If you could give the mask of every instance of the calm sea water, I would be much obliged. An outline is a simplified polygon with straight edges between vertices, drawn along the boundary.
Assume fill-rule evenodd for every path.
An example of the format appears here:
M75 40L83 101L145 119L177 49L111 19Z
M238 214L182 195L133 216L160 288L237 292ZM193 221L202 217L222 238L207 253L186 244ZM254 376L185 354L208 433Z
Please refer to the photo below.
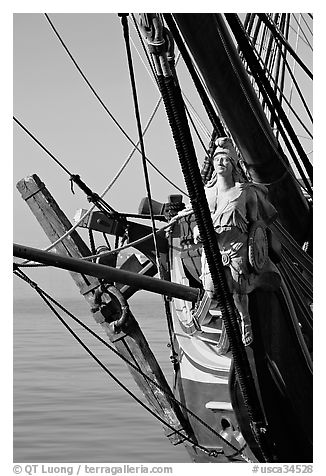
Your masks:
M14 462L105 462L109 463L126 462L169 462L173 463L190 462L185 449L181 446L174 447L164 435L161 424L157 421L127 395L98 365L75 340L41 300L37 297L33 299L15 300L14 306ZM143 292L130 299L131 308L163 370L170 384L172 381L172 368L169 360L168 337L165 328L165 318L161 297ZM110 351L67 317L72 326L95 353L123 383L134 390L137 396L141 395L124 363ZM61 301L65 307L104 337L104 333L90 315L87 304L81 299Z

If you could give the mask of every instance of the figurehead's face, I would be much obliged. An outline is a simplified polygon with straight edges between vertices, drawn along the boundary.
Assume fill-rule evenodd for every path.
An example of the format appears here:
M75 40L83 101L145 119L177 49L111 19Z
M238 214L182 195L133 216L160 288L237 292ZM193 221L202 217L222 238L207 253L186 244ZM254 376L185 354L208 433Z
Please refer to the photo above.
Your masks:
M219 153L213 157L213 162L214 168L217 174L223 176L227 176L232 175L233 167L232 161L227 154Z

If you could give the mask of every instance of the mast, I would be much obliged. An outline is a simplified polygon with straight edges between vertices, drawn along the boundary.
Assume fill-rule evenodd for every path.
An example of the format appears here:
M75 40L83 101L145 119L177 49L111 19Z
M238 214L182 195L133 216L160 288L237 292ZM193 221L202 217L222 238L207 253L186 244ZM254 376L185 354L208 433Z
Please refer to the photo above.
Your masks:
M281 222L300 245L307 239L310 218L308 204L302 193L298 184L290 173L290 165L276 140L258 99L251 85L221 14L173 14L174 19L206 84L212 99L228 127L245 161L254 181L268 185L270 199L278 211ZM170 16L166 15L167 24L172 21Z

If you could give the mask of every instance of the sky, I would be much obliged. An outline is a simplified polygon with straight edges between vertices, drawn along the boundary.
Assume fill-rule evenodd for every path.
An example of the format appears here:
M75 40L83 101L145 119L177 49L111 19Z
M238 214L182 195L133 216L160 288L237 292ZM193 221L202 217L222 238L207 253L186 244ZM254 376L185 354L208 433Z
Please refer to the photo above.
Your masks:
M71 173L77 173L94 192L101 193L114 176L130 153L133 147L123 135L85 83L55 35L44 15L40 13L18 14L14 15L13 45L14 49L14 115L23 124L58 158ZM115 14L95 14L49 14L50 18L85 75L105 104L121 126L133 140L137 141L137 131L124 43L120 18ZM14 155L13 168L14 184L27 175L36 173L46 185L70 220L78 209L90 207L84 195L75 185L75 194L71 194L69 176L14 122ZM144 139L146 155L158 168L184 191L185 187L162 103ZM136 213L141 200L146 194L140 154L136 153L119 179L106 196L107 202L118 211ZM14 242L41 248L48 246L48 239L14 187ZM158 91L134 47L133 56L137 89L143 127L145 126L159 98ZM149 175L153 199L164 202L170 193L179 193L149 166ZM46 273L42 269L33 272L58 292L69 294L72 290L65 277L57 279L57 275L68 274L62 271ZM130 34L140 52L136 33L130 20ZM182 84L186 94L193 96L190 80ZM204 113L200 111L201 116L211 130ZM204 159L204 150L198 152ZM199 100L195 107L200 110ZM19 293L25 292L20 286Z
M133 148L120 133L84 83L61 46L42 13L47 11L80 66L105 103L133 139L137 137L120 22L116 15L93 13L119 9L126 4L120 1L118 8L101 1L85 2L74 2L57 0L56 2L10 2L1 16L1 34L5 35L2 44L7 51L4 70L5 86L1 88L4 119L2 130L6 145L3 168L5 172L10 168L12 152L11 139L13 135L13 180L12 195L10 174L5 175L9 193L3 199L4 218L3 223L4 233L11 238L8 224L13 224L13 238L15 242L41 248L48 246L48 239L15 188L15 182L34 172L43 180L69 218L73 217L77 208L87 208L88 203L79 190L72 196L68 178L30 138L11 121L12 112L57 157L74 173L78 173L94 191L101 193ZM145 139L145 149L148 157L182 188L184 187L163 109L159 113ZM318 170L322 170L324 126L323 113L324 96L322 88L325 75L321 59L324 55L323 26L320 20L323 16L324 5L320 2L313 9L317 41L314 66L317 121L315 131L317 138L314 147ZM139 154L135 154L129 166L106 198L115 209L127 212L136 212L140 199L146 194L141 170ZM78 290L66 272L60 270L36 271L29 274L55 297L78 296ZM137 55L133 50L143 125L147 120L158 99L158 93ZM149 168L154 198L163 202L173 190ZM312 6L306 2L276 2L272 3L275 11L305 11ZM14 279L14 294L16 298L34 296L33 290ZM324 203L323 188L323 172L316 175L317 189L317 207ZM322 266L317 266L316 290L322 285L324 279ZM217 2L201 3L195 7L208 11L214 11ZM261 11L261 2L251 2L245 6L252 11ZM12 218L8 212L7 197L13 196ZM229 10L240 11L244 7L237 8L233 2L228 2ZM166 11L176 11L175 1L172 8L165 2ZM140 11L151 11L152 2L149 7L142 7ZM6 348L4 358L9 359L10 351ZM11 61L13 61L13 82L11 76ZM194 7L187 3L187 11ZM205 116L201 111L201 118L207 122ZM77 11L89 14L68 13ZM13 32L11 23L14 11ZM184 89L191 89L186 83ZM124 11L135 9L126 7Z
M13 113L71 173L78 174L94 192L101 193L117 172L133 148L90 90L60 43L43 13L14 13L13 18ZM81 69L111 113L135 143L138 137L121 23L117 14L90 13L50 13L49 17ZM13 128L13 184L30 174L36 173L46 185L71 221L77 209L90 207L85 196L75 185L75 194L71 193L69 177L15 122ZM163 104L161 104L144 139L146 155L157 167L184 191L185 187ZM136 152L124 172L106 196L107 202L118 211L136 213L141 200L146 194L140 154ZM49 245L48 239L14 186L13 193L13 228L14 242L44 249ZM142 125L146 124L159 98L158 90L139 56L141 49L132 21L129 16L130 38L136 45L132 50ZM69 276L62 270L37 270L31 271L31 276L39 279L58 294L65 295L76 292ZM210 132L211 127L181 60L177 70L182 88ZM152 198L161 202L166 201L170 193L180 193L148 166ZM14 295L22 297L32 292L14 278ZM200 163L204 157L204 151L195 137L194 140ZM206 146L209 141L203 136Z

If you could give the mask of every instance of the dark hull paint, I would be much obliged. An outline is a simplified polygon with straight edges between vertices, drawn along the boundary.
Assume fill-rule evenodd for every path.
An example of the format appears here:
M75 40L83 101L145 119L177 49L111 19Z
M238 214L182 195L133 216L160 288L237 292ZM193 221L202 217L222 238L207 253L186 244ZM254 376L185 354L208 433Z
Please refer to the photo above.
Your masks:
M247 163L254 181L269 184L269 193L271 201L277 209L282 223L295 239L301 244L308 239L308 232L310 225L310 215L308 205L297 184L287 171L287 166L280 158L274 135L253 89L226 27L221 14L194 14L172 14L187 45L197 65L211 96Z

